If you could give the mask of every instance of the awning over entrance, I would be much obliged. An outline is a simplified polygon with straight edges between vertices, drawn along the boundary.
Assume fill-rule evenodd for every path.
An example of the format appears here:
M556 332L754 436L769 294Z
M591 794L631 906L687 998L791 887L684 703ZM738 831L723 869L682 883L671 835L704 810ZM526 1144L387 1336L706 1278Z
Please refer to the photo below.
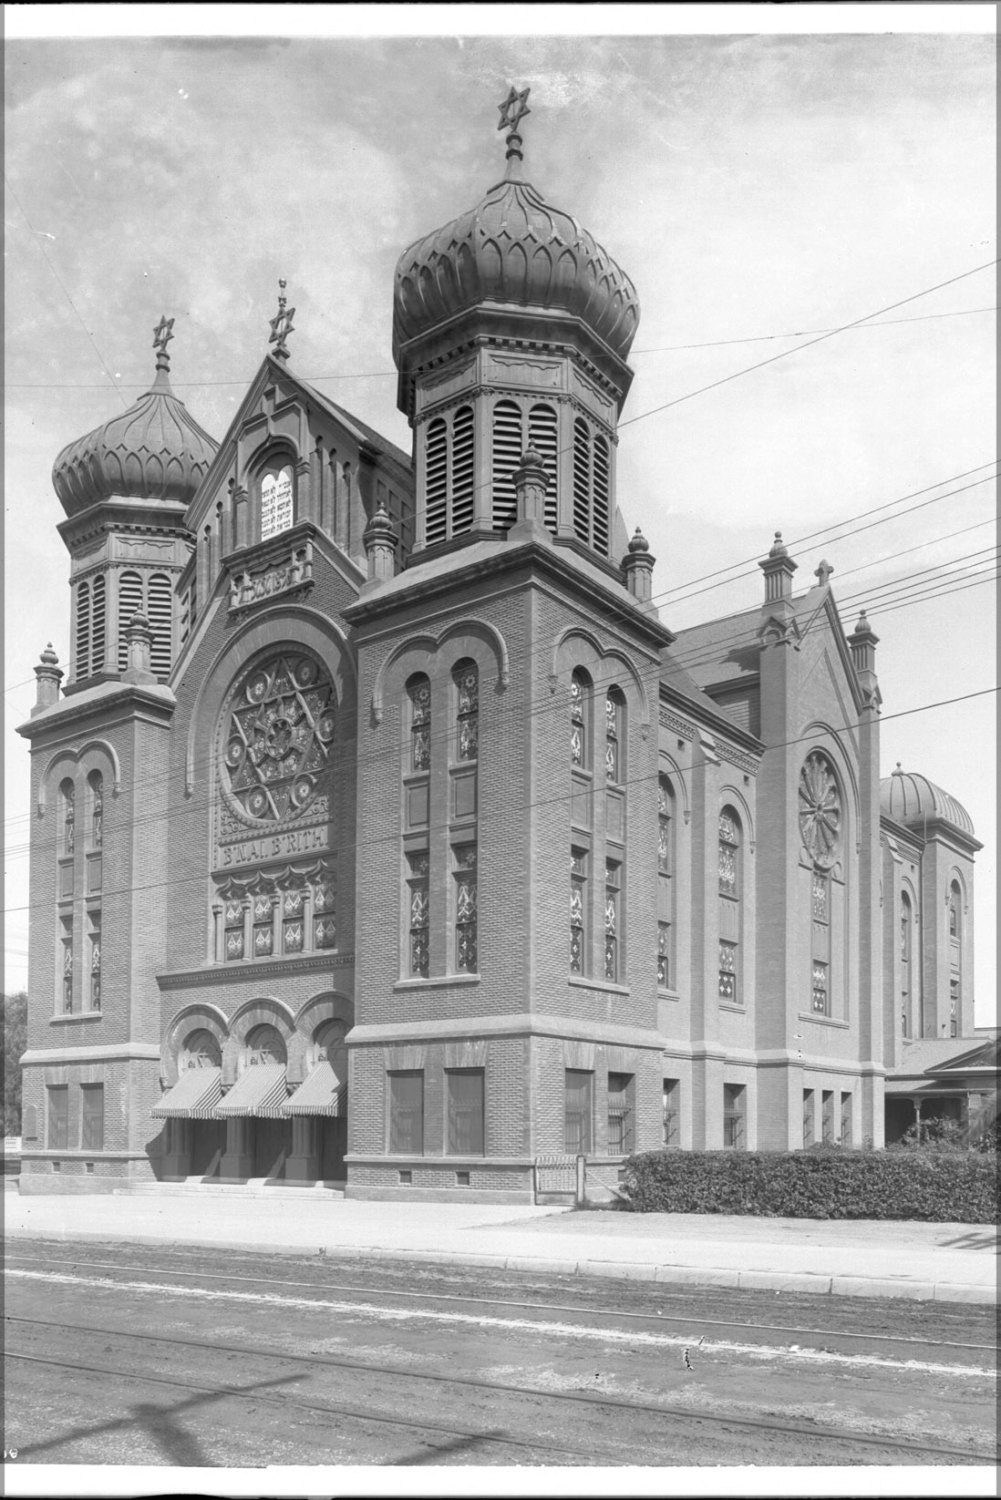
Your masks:
M167 1118L216 1119L216 1108L222 1096L221 1077L221 1068L217 1067L187 1069L172 1088L168 1090L150 1112L154 1118Z
M344 1116L346 1112L347 1085L341 1083L330 1064L324 1060L317 1064L307 1078L284 1104L282 1112L285 1116L298 1115Z
M261 1064L249 1066L217 1106L215 1113L218 1118L245 1117L284 1119L283 1107L287 1097L286 1073L284 1064Z

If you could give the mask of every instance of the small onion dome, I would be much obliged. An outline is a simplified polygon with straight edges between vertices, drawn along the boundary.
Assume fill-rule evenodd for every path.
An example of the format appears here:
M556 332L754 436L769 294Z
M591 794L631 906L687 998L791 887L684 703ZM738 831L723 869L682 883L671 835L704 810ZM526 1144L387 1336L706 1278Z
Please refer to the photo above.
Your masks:
M961 832L974 836L973 822L965 808L951 795L919 773L906 773L898 762L894 772L880 781L880 799L881 811L898 822L907 825L923 822L927 818L935 818L950 824Z
M630 553L649 552L649 544L638 526L628 544L628 550Z
M484 303L563 310L580 318L615 355L625 361L640 318L638 298L632 282L586 229L567 213L548 205L533 185L509 177L492 187L473 209L410 245L401 255L395 272L393 346L395 358L402 346L463 311Z
M219 446L192 418L183 403L174 395L169 380L169 359L164 349L159 351L154 384L132 407L61 450L53 469L53 485L66 513L72 516L95 504L116 496L189 505Z

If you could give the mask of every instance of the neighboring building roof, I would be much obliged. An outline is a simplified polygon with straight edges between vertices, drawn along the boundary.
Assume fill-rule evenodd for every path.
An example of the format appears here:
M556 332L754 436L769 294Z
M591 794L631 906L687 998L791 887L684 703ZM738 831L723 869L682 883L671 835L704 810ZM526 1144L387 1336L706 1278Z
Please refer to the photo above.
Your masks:
M72 516L97 503L116 496L189 505L219 446L192 418L183 403L173 393L169 379L169 358L164 350L159 351L154 385L128 410L113 417L94 430L66 446L57 457L52 471L53 485L67 515Z
M999 1068L999 1038L972 1038L968 1036L956 1038L919 1038L903 1041L900 1060L892 1072L892 1076L912 1078L923 1075L931 1077L962 1070L981 1072Z
M974 836L974 826L969 814L957 799L921 774L904 772L899 762L891 776L882 779L880 785L880 801L881 811L905 827L923 823L926 819L933 818L947 823L967 835Z
M760 645L758 633L762 617L760 606L746 611L712 620L677 632L672 654L688 676L700 685L740 679L758 674L760 664Z

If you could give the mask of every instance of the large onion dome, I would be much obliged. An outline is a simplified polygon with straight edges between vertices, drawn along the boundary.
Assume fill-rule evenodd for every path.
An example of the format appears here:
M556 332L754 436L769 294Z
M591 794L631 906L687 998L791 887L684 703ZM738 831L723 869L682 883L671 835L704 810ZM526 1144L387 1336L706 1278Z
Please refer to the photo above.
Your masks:
M72 516L97 503L116 497L189 504L217 450L217 444L194 420L173 392L169 380L169 356L159 344L154 384L133 406L62 449L53 467L53 484L67 515Z
M579 318L617 358L625 361L639 321L638 295L629 277L573 216L547 203L534 186L520 179L520 139L509 137L508 176L492 187L474 208L410 245L401 255L395 272L393 348L396 359L404 345L462 312L485 303L560 310Z
M973 821L965 808L950 794L921 774L904 772L899 762L893 773L880 781L880 803L882 812L896 821L907 826L922 825L927 818L939 820L970 836L974 835Z

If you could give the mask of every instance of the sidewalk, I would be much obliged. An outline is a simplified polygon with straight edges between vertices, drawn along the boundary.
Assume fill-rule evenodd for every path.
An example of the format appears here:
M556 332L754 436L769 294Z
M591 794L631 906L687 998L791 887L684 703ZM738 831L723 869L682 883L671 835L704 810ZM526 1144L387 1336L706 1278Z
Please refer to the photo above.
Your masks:
M994 1226L865 1221L829 1221L571 1210L529 1206L419 1203L374 1202L348 1199L318 1191L163 1189L132 1195L3 1195L6 1239L36 1237L68 1242L120 1242L192 1245L296 1254L319 1254L488 1266L502 1269L647 1280L662 1283L975 1303L996 1302L998 1233Z

